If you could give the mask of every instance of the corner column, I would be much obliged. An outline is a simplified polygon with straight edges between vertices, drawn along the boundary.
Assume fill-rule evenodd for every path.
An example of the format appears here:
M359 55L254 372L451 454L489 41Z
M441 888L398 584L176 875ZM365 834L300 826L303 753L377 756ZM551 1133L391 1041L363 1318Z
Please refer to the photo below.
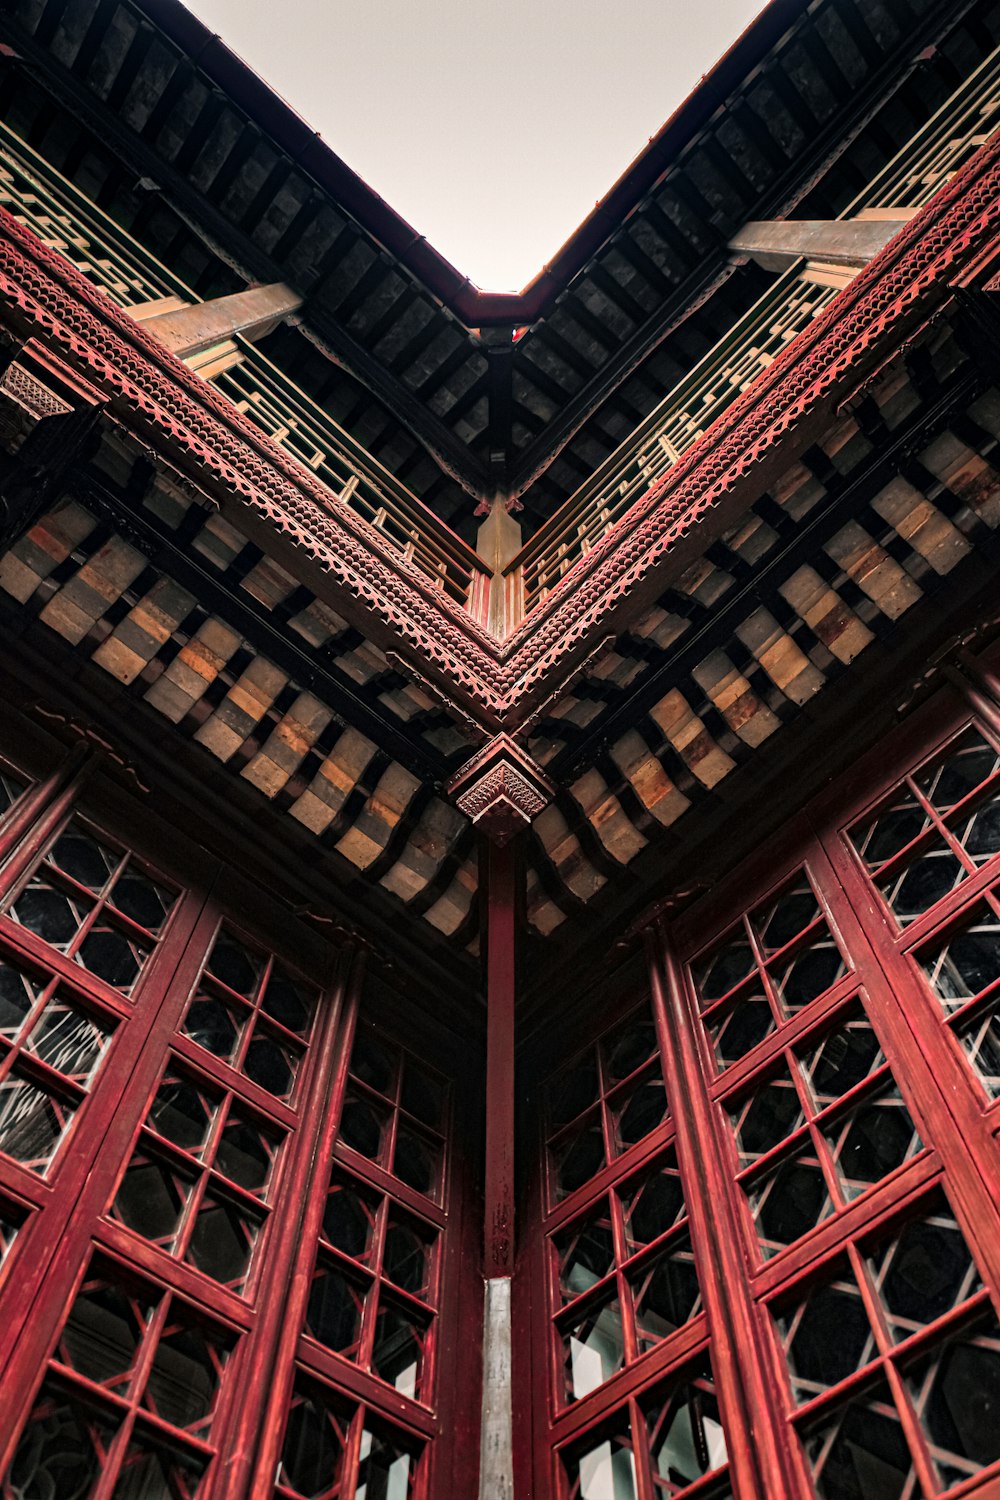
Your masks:
M463 767L449 787L456 803L480 831L480 880L483 893L487 1040L485 1104L483 1393L481 1419L479 1500L513 1500L512 1339L512 1280L515 1262L515 1015L518 985L518 939L523 920L524 870L519 836L546 804L553 789L515 740L501 733Z

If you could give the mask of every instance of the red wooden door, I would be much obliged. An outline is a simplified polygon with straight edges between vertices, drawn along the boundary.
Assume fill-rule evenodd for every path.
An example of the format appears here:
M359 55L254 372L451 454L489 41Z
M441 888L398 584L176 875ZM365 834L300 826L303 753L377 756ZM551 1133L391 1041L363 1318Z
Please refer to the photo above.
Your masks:
M891 1500L1000 1491L1000 1158L1000 1029L1000 736L987 678L939 696L679 922L650 936L647 1000L549 1080L532 1250L532 1284L545 1283L533 1322L537 1430L534 1493L583 1500L648 1500L661 1495L818 1496L825 1500ZM628 1008L641 981L633 973L631 994L605 997L611 1013Z
M205 854L112 781L99 754L64 755L20 726L0 763L0 1470L3 1495L112 1498L397 1494L423 1500L450 1466L433 1451L444 1410L459 1428L466 1406L437 1388L441 1342L457 1345L460 1198L448 1149L453 1107L448 1079L367 1021L352 1052L362 968L350 945L338 953L293 919L285 907Z

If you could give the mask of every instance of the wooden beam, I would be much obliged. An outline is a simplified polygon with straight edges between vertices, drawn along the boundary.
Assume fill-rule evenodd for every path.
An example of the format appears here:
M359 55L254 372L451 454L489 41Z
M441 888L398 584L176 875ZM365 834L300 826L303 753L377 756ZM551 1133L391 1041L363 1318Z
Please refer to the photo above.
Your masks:
M277 282L177 309L153 312L137 319L168 348L182 358L208 349L237 334L251 342L271 331L281 320L301 307L302 299L290 286Z
M902 216L895 220L781 220L748 222L729 242L730 251L749 256L765 270L781 272L800 259L821 261L829 264L860 268L873 258L888 242L907 220Z

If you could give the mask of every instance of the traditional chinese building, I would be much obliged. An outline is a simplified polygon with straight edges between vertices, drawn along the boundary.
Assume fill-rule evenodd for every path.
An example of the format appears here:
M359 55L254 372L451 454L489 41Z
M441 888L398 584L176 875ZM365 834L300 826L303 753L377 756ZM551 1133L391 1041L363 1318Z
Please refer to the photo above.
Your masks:
M0 15L0 1315L0 1494L7 1500L896 1500L1000 1496L1000 135L1000 5L994 0L773 0L532 283L516 296L477 291L176 0L8 0Z

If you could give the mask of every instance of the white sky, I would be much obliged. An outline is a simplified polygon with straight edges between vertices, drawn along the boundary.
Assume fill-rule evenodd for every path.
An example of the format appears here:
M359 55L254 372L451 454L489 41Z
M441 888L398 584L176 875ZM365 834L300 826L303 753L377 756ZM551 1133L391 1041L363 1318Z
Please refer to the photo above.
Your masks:
M518 290L542 268L675 108L763 6L763 0L379 0L185 0L189 7L296 109L340 156L461 271L487 290Z

